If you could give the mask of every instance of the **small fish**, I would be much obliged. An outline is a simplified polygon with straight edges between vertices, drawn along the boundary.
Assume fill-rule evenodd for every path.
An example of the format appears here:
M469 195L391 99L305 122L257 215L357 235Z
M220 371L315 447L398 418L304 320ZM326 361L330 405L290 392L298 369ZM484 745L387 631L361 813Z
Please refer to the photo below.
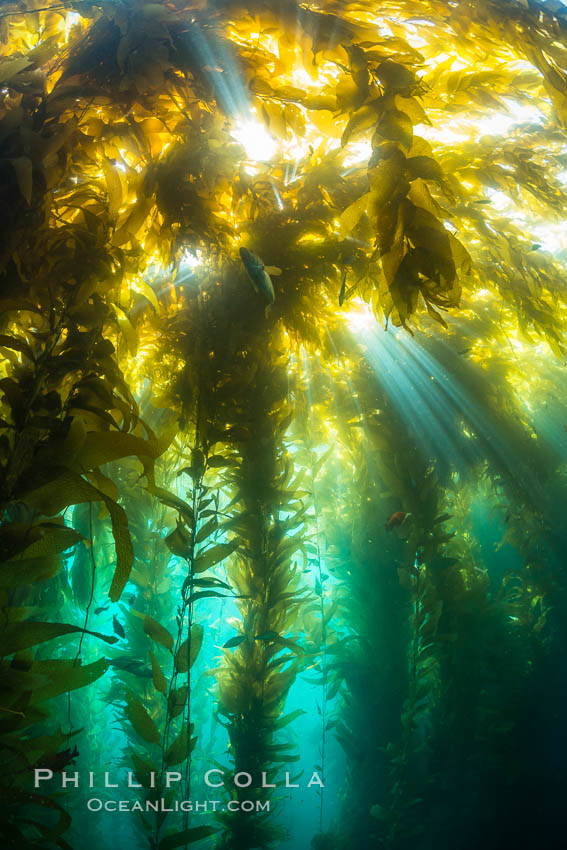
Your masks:
M130 657L121 657L119 658L111 659L109 663L112 667L139 677L148 678L152 678L152 673L141 660Z
M385 524L385 530L388 532L392 531L394 528L403 525L410 514L402 511L397 511L390 516Z
M62 772L68 765L73 764L79 753L76 746L72 750L68 748L57 752L51 756L40 760L37 764L50 769L55 772Z
M125 638L125 632L123 627L118 619L115 614L113 617L113 628L115 633L121 638Z
M279 633L275 631L271 630L272 631L267 631L260 634L255 635L255 640L260 640L268 642L268 641L272 641L280 637Z
M343 306L342 305L345 299L346 286L347 272L346 268L343 273L342 282L340 291L339 296L339 306Z
M268 302L268 306L266 309L266 316L270 308L275 303L275 294L270 274L276 275L281 274L281 269L274 267L265 266L262 260L254 253L243 247L240 247L239 251L242 262L251 281L255 291L264 295Z
M98 615L107 610L109 606L107 604L106 606L102 606L95 609L94 614L97 615Z

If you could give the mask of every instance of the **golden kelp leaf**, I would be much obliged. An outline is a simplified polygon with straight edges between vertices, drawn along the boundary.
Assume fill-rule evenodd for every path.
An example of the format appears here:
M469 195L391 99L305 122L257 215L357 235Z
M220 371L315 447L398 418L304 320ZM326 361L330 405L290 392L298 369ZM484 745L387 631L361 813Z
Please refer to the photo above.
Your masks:
M4 334L0 334L0 347L8 348L12 350L19 351L24 354L29 360L34 361L34 356L32 350L26 341L18 337Z
M25 200L28 206L31 206L33 186L33 168L31 159L25 155L14 159L10 159L9 161L15 173L20 193Z
M430 125L431 123L421 103L414 97L406 97L396 94L394 99L396 108L408 115L414 126L422 123Z
M0 61L0 83L6 83L19 73L29 67L33 63L26 56L11 56L10 57L4 58Z
M146 221L148 215L154 204L153 198L140 198L127 215L126 219L114 235L113 244L117 246L123 245L136 236Z
M120 176L116 167L110 163L106 156L103 160L102 165L106 183L109 203L109 211L112 217L116 216L122 204L122 186Z
M414 156L406 158L406 167L410 176L410 180L417 178L442 182L443 178L443 174L440 165L432 158L428 156Z
M153 618L148 615L145 615L143 621L144 632L152 639L171 651L174 644L173 638L169 631Z
M175 667L178 673L186 673L189 667L192 667L198 655L201 648L204 634L204 629L202 625L198 624L193 624L191 628L191 639L190 660L188 657L188 641L187 639L182 643L177 652L175 658Z
M415 178L411 183L407 197L412 201L415 206L422 208L428 211L431 215L436 216L440 210L440 208L433 199L429 190L425 182L420 178Z
M353 109L357 109L362 103L365 96L351 76L349 75L341 78L335 89L337 104L338 108L343 111L347 111Z
M433 307L429 301L426 301L426 308L428 313L434 320L440 324L446 329L448 328L448 324L440 313Z
M112 302L111 306L116 318L118 326L124 337L127 343L130 354L133 358L136 355L138 343L137 334L129 319L123 311L117 305Z
M140 277L135 282L135 290L139 291L150 303L157 313L159 310L159 303L156 295L154 291L150 285Z
M336 111L337 107L337 100L335 96L330 94L320 95L322 94L304 94L302 101L305 106L310 110L326 110L332 112Z
M397 142L404 146L407 150L411 149L413 137L413 125L410 118L404 113L398 110L390 109L385 112L380 119L376 132L384 139Z
M448 233L448 236L453 258L456 266L466 274L470 273L472 266L472 258L468 252L462 244L452 233Z
M366 193L355 201L342 212L339 218L339 230L342 238L349 236L358 223L361 217L366 211L370 197L370 193Z
M150 649L150 656L152 668L152 677L154 685L157 691L163 694L165 694L167 690L167 681L161 669L161 667L153 652Z
M380 207L394 197L405 193L405 188L409 185L403 176L403 159L396 157L389 157L391 158L381 160L374 166L367 171L372 192L372 201L375 207Z
M218 544L213 546L204 552L200 553L195 560L194 569L196 573L203 572L223 560L238 548L240 540L236 539L229 543L223 544Z
M365 104L353 113L343 133L341 140L341 146L344 147L352 137L361 133L373 126L377 120L377 112L375 106L371 104Z
M130 456L143 457L154 459L158 456L155 441L148 441L130 434L118 431L108 431L104 432L90 431L86 436L83 445L76 455L76 460L84 470L89 470L100 466L111 461Z
M414 85L417 81L414 73L404 66L389 59L387 59L380 64L376 70L376 74L382 84L391 91L400 91L408 88Z
M64 635L76 633L86 633L98 638L110 644L116 643L118 639L114 636L108 636L76 626L67 624L32 621L25 621L9 624L2 629L2 655L9 655Z
M131 692L127 692L126 697L126 714L133 727L143 740L149 743L159 744L161 739L159 731L154 721L139 700Z

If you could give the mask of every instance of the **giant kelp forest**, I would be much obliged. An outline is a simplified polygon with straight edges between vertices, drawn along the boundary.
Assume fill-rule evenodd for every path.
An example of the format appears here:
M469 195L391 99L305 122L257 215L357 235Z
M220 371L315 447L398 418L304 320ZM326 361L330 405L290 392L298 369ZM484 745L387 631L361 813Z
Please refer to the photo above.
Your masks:
M248 0L20 0L0 4L0 661L1 848L172 850L194 844L207 850L491 850L564 847L566 730L566 409L567 7L537 0ZM219 801L216 810L182 810L178 801ZM115 800L127 801L127 811L108 810Z

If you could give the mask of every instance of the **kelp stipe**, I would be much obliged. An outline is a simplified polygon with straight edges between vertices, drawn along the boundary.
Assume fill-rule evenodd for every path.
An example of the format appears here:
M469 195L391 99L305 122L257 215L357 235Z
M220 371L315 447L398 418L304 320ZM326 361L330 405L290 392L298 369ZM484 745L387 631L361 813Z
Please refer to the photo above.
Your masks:
M294 718L282 716L287 694L302 663L303 650L297 642L297 614L303 603L297 571L291 563L294 553L303 546L301 530L306 510L295 494L292 459L285 448L284 433L292 414L287 403L286 360L269 362L257 351L249 353L242 363L243 371L253 375L247 386L241 385L242 413L237 424L247 431L246 439L239 444L240 461L230 476L233 489L233 516L229 524L243 542L227 574L238 596L239 621L237 634L225 643L224 662L218 673L220 712L229 734L234 773L249 773L253 778L253 786L236 789L237 799L268 800L273 792L259 787L263 773L269 785L284 767L290 771L298 756L279 740L278 730ZM227 828L220 846L236 850L256 847L271 848L279 835L274 817L261 812L238 812L221 817Z

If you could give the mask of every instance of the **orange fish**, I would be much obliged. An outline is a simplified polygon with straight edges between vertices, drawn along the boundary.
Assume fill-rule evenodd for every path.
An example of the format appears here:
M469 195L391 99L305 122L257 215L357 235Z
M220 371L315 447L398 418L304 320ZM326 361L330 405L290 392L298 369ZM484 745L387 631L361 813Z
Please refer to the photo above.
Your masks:
M408 513L401 511L397 511L390 516L385 524L385 529L388 533L393 530L393 528L403 525L409 515Z

